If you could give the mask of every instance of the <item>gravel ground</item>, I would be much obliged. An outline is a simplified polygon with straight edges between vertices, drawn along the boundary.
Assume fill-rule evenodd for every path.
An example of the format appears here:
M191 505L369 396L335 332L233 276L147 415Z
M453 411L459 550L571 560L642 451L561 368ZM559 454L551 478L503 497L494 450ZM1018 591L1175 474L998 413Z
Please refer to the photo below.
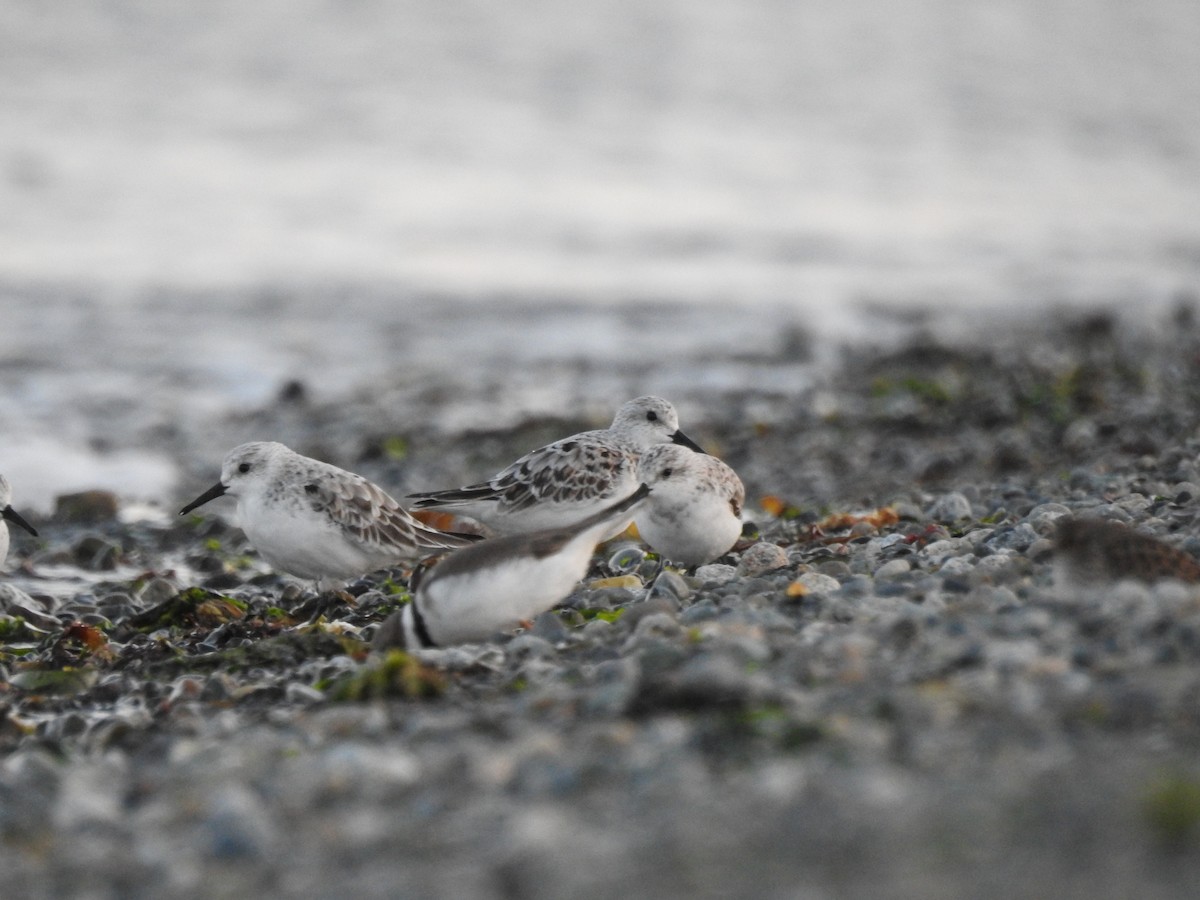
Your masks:
M1059 319L969 338L914 337L899 348L850 350L810 386L678 397L685 427L742 473L755 524L732 554L693 573L668 572L649 584L655 563L625 541L601 549L587 583L528 632L482 644L380 658L366 653L373 629L407 597L404 571L372 574L341 596L318 597L264 569L239 532L217 516L134 521L102 495L64 500L37 540L15 530L7 583L0 583L0 862L5 896L36 897L841 897L1191 897L1200 871L1200 589L1179 583L1122 581L1081 588L1055 583L1052 536L1057 518L1079 512L1127 523L1192 553L1200 552L1200 331L1183 307L1164 329L1133 329L1105 316ZM331 427L362 437L348 457L324 454L387 485L440 487L473 477L543 440L595 422L535 421L483 436L409 427L400 446L366 395L316 409L295 388L255 419L302 452L318 452ZM211 483L218 457L180 459L200 488ZM419 407L446 399L409 396L410 421L425 421ZM761 364L791 365L796 345Z

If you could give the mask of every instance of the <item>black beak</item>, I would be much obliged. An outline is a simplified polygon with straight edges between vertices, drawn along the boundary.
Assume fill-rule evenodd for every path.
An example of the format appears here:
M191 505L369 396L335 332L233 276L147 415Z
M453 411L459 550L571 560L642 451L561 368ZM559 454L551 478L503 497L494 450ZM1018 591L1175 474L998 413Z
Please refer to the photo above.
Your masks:
M10 521L19 526L34 536L38 536L38 532L21 516L9 505L4 508L0 513L3 519Z
M684 446L698 453L706 455L704 450L679 429L671 437L671 441L676 444Z
M219 482L181 509L180 515L184 515L196 508L206 503L222 496L226 493L226 486Z

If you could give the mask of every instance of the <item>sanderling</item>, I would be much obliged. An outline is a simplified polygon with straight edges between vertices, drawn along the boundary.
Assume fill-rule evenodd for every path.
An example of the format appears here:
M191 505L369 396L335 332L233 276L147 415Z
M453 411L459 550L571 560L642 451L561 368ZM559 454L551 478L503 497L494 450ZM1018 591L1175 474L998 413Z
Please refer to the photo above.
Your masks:
M240 525L255 548L273 567L317 583L318 589L336 588L350 579L387 566L416 563L422 556L463 546L478 539L474 536L445 533L429 528L409 515L390 495L361 476L298 454L278 442L253 442L238 446L225 457L220 481L182 509L181 515L227 493L236 498Z
M685 566L696 566L712 561L730 550L741 535L744 488L740 479L730 467L715 457L695 453L683 447L666 445L652 448L642 455L638 468L639 478L653 488L653 493L634 518L640 538L666 560Z
M1 565L6 559L10 541L10 537L7 525L5 521L14 523L36 537L39 533L21 516L11 507L11 487L5 476L0 475L0 521L0 561Z
M1073 517L1060 520L1056 526L1054 555L1056 581L1069 588L1109 581L1131 579L1147 582L1169 579L1195 583L1200 581L1200 562L1190 555L1161 540L1118 523L1094 518Z
M482 640L546 611L566 596L586 572L596 546L617 522L627 526L633 511L652 491L642 484L629 496L570 526L488 539L450 554L424 574L417 583L414 599L382 624L372 644L377 651L391 647L421 648Z
M584 519L616 500L630 495L637 489L636 460L641 452L658 444L680 444L700 453L704 452L679 429L677 412L668 401L649 395L629 401L619 409L610 428L580 433L529 452L487 481L455 489L408 495L415 508L440 508L473 518L499 534L511 534L566 526Z

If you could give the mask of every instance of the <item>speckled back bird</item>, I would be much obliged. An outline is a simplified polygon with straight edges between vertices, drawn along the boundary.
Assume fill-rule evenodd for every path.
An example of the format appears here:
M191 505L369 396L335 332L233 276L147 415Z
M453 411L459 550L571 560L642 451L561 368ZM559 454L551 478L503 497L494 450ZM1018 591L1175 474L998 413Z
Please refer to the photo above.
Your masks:
M224 460L220 481L182 509L181 515L226 494L236 498L240 525L257 551L275 568L317 583L319 590L339 587L352 578L392 565L413 564L425 556L461 547L478 540L477 536L440 532L414 519L386 492L360 475L298 454L278 442L251 442L236 447Z
M511 534L565 526L576 522L633 493L640 483L636 462L643 451L661 444L678 444L700 453L704 452L680 430L676 411L667 400L647 395L624 403L619 409L610 428L579 433L529 452L488 480L461 488L408 495L414 509L440 509L471 517L498 534Z
M1148 582L1170 579L1200 584L1200 563L1195 558L1163 541L1113 521L1084 517L1069 517L1058 521L1055 536L1055 564L1059 580L1077 585L1125 579L1133 579Z

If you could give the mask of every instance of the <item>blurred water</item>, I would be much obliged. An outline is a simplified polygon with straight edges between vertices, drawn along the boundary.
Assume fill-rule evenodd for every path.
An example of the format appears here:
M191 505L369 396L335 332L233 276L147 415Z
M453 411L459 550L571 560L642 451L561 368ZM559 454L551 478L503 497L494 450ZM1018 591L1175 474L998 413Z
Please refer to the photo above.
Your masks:
M684 342L692 368L675 379L700 379L695 360L745 352L800 323L829 343L875 335L879 322L863 310L1033 311L1056 302L1155 309L1196 286L1200 257L1200 9L1192 0L1041 2L697 0L506 4L309 0L185 3L0 1L0 303L0 418L5 424L0 463L16 483L115 484L170 484L173 465L152 446L121 443L129 421L197 420L268 397L285 378L316 372L325 391L352 390L403 360L429 371L557 353L594 357L600 367L657 351L669 367L671 342ZM680 305L658 349L634 317L607 311L648 302Z

